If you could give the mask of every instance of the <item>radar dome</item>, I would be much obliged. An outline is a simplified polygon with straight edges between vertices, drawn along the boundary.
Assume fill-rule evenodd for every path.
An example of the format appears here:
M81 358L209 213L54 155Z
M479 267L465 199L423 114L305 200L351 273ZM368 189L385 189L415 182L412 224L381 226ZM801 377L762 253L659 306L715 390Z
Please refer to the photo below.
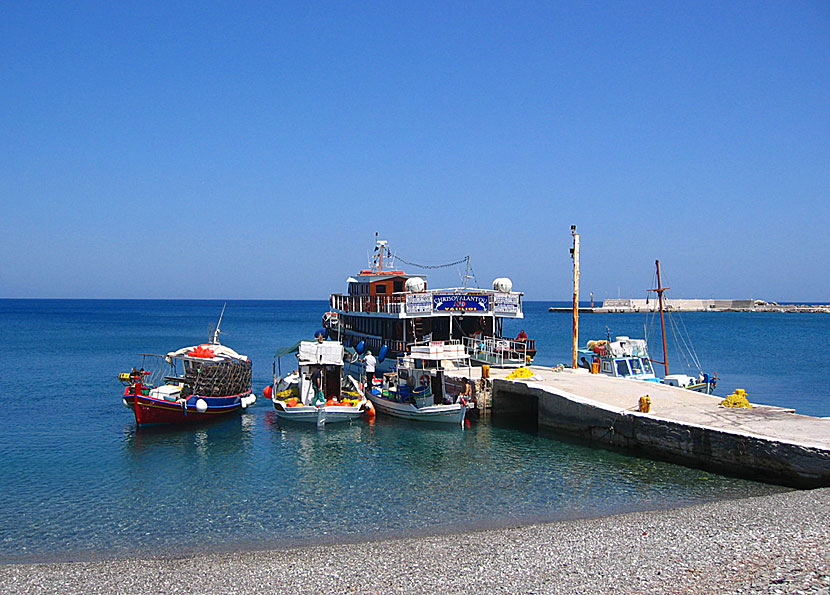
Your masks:
M406 291L409 292L419 293L425 291L426 287L426 283L424 279L419 277L413 277L406 280L405 287Z
M511 292L513 285L511 279L504 277L506 278L498 278L493 281L493 288L495 291L507 293Z

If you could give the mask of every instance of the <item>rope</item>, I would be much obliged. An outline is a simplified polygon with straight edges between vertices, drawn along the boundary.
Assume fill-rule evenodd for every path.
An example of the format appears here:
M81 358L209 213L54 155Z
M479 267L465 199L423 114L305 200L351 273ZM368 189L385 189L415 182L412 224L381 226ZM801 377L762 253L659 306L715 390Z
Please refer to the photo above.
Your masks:
M407 261L396 254L395 254L393 258L411 266L424 269L435 269L448 268L466 262L469 256L454 262L446 264L438 265L422 265Z

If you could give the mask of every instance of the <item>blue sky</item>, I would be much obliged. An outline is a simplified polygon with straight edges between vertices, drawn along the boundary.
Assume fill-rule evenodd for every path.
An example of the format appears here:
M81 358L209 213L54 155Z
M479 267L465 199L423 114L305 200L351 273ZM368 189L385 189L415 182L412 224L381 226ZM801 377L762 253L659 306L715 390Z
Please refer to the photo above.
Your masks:
M658 257L673 296L830 301L830 5L826 2L306 3L200 3L70 3L4 2L0 5L0 200L0 297L79 297L320 299L345 288L345 278L364 266L376 231L406 260L427 264L449 262L470 254L479 284L507 275L532 301L570 298L570 224L582 233L582 295L643 297ZM458 284L457 270L430 275L431 285Z

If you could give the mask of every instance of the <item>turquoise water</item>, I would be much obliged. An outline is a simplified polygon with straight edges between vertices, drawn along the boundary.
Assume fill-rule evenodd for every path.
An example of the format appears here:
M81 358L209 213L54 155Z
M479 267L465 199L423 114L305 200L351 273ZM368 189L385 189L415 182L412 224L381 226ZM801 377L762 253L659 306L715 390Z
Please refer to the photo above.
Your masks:
M0 300L0 330L4 347L0 365L0 459L2 466L0 497L0 562L73 559L139 553L168 555L210 549L262 547L389 534L425 533L607 514L620 511L666 507L775 491L779 488L558 440L520 428L480 423L463 428L430 426L378 417L375 423L317 429L281 426L268 403L261 399L243 416L196 428L136 428L131 412L123 407L117 373L139 362L135 353L166 351L205 340L220 311L222 301ZM753 400L796 407L802 413L830 415L820 381L829 372L827 359L806 363L803 347L828 336L830 317L804 314L696 314L685 317L702 359L720 373L723 391L744 386ZM229 301L223 324L223 342L254 359L254 388L259 395L270 378L274 349L310 335L318 327L326 302ZM569 360L570 316L547 313L548 304L530 303L525 320L507 323L507 333L524 328L537 339L541 365ZM638 315L582 315L583 337L603 336L608 324L614 334L643 335Z

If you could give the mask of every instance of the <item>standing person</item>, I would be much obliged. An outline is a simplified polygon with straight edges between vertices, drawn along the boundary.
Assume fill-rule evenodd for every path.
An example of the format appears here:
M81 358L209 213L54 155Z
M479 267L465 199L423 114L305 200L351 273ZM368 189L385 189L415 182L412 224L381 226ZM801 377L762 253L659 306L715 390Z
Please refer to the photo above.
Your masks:
M319 403L325 403L326 400L322 388L322 372L321 367L315 366L312 371L311 378L312 387L314 392L314 396L311 403L314 407Z
M372 386L372 382L374 378L375 374L375 369L377 361L373 355L371 350L367 350L364 358L366 377L366 389L371 390Z

